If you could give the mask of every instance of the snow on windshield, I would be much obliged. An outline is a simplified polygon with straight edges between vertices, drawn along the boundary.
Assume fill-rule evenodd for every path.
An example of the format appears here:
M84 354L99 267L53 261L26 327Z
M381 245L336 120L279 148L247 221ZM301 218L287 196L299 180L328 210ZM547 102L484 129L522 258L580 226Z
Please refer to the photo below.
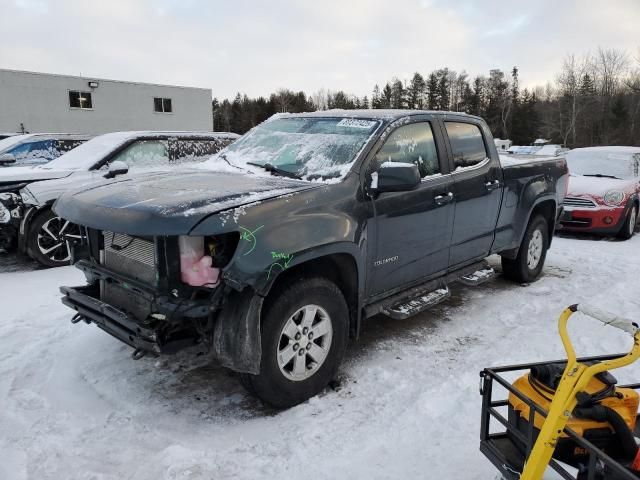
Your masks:
M336 181L342 179L348 172L360 152L380 125L380 121L363 119L311 117L275 117L256 127L209 161L205 163L206 168L217 170L234 171L244 170L256 173L265 171L261 166L273 167L285 175L298 176L306 180Z
M631 150L578 149L567 152L566 157L570 174L585 175L595 175L599 174L603 175L612 176L622 179L630 179L639 177L640 155L640 147L639 149Z
M4 153L7 150L32 136L33 135L17 135L13 136L0 140L0 154Z

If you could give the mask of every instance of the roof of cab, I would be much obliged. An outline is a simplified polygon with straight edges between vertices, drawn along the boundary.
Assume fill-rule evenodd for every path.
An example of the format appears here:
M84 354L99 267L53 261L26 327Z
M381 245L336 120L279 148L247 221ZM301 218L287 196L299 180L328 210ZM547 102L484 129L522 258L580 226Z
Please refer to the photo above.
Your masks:
M436 110L413 110L391 109L363 109L357 110L332 109L312 112L297 113L293 114L289 113L282 113L274 115L274 117L338 117L357 118L376 119L392 121L409 116L422 115L457 116L464 116L469 118L480 119L480 117L473 116L463 112L446 111Z

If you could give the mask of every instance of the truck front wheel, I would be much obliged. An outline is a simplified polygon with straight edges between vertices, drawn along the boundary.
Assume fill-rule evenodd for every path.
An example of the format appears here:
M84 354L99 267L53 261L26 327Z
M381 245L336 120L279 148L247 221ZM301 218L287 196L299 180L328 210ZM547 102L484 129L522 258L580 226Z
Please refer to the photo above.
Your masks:
M334 378L345 352L348 339L348 307L340 289L333 283L321 277L302 278L290 283L277 293L277 297L266 303L262 318L261 329L262 355L260 373L256 375L243 374L242 381L249 391L265 402L277 408L287 408L302 402L320 392Z
M548 245L548 224L544 217L540 215L536 215L530 221L519 249L517 257L513 260L502 256L502 267L504 276L511 280L521 283L529 283L537 280L541 273L545 262Z

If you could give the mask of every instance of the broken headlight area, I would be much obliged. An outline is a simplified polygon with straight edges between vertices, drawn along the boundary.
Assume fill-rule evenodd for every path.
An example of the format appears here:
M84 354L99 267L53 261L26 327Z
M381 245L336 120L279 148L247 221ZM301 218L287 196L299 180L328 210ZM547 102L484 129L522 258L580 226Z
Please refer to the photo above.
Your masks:
M136 352L171 353L187 346L203 342L210 345L213 332L214 315L220 308L224 289L222 283L222 270L231 260L239 240L239 233L200 237L145 237L86 229L82 242L74 248L82 259L75 265L84 272L88 282L87 287L63 287L63 303L77 311L75 320L93 323L113 336L134 347Z
M13 220L21 218L22 208L22 203L19 195L12 193L0 193L0 224L8 224Z
M231 233L217 236L180 236L178 242L179 248L181 280L186 284L195 287L215 288L219 285L222 270L230 261L237 246L239 238L238 234Z

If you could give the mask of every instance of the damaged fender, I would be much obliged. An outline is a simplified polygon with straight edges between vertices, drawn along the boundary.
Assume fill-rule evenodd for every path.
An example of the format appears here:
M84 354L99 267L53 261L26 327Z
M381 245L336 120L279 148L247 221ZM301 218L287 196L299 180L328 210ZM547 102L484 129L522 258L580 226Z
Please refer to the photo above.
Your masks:
M230 290L228 297L215 322L213 341L213 350L216 357L223 366L242 373L258 374L260 370L261 348L260 315L264 298L258 295L250 288L246 288L240 292Z

